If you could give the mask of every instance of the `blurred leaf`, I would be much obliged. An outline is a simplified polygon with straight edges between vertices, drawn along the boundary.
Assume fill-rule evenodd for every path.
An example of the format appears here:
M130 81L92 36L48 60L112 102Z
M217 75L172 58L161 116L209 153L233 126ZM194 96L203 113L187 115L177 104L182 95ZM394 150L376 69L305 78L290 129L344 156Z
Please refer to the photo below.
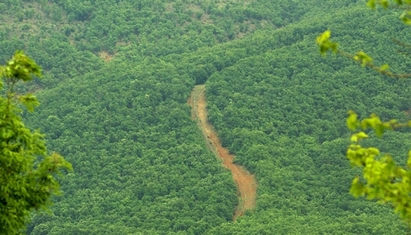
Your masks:
M347 125L347 126L350 130L355 131L358 127L358 122L357 118L358 116L355 112L351 111L349 111L349 116L346 121Z
M40 104L35 96L31 94L27 94L19 97L19 101L26 107L28 111L33 112L35 108L36 107Z

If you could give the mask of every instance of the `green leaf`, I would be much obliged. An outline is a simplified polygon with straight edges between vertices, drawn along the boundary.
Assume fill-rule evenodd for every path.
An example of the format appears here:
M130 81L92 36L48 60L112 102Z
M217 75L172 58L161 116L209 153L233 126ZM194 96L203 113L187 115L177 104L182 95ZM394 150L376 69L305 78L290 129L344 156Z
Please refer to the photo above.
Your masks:
M411 169L411 149L408 153L407 166L407 167Z
M358 127L358 118L357 120L358 115L354 112L353 111L349 111L349 116L346 121L347 125L347 126L350 130L355 131Z
M380 5L385 9L387 9L389 5L388 4L388 0L380 0Z
M411 16L411 11L407 11L403 12L400 16L400 18L404 24L411 25L411 21L410 14Z
M321 34L316 38L316 41L320 48L320 53L324 55L325 55L326 52L331 49L334 53L337 53L338 51L338 44L333 42L329 40L331 36L331 32L329 29Z
M353 196L357 197L365 195L364 194L364 187L362 183L361 184L360 180L358 176L354 178L351 185L350 192Z
M375 155L380 155L380 150L376 148L372 147L368 148L369 153Z
M41 67L36 64L31 58L25 55L23 51L16 51L11 60L7 63L6 70L6 75L7 77L17 79L15 80L29 81L33 79L33 75L34 76L42 77L41 71Z
M376 6L375 0L370 0L367 2L367 6L374 10Z
M40 104L35 96L31 94L27 94L19 97L19 101L26 107L29 112L33 112L35 108L36 107Z
M356 133L352 135L350 140L353 142L357 142L362 139L367 138L368 138L368 135L367 134L363 132L358 132L360 133Z
M384 133L385 129L383 125L376 125L374 129L377 136L377 137L381 137Z
M329 30L327 30L325 31L321 34L318 36L316 40L318 44L322 44L328 41L331 35L331 31Z
M385 71L389 69L389 65L387 64L385 64L381 66L380 69L381 71Z
M353 58L355 60L361 63L362 66L366 66L366 65L371 63L372 62L372 58L365 53L366 52L361 51L357 53Z

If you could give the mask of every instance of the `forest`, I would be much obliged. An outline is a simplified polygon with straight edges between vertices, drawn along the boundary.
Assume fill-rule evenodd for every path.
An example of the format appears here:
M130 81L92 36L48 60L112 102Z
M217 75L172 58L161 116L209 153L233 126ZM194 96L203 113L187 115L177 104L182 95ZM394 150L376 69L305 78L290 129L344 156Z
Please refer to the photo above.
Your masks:
M57 152L70 162L74 170L61 179L62 195L54 198L49 212L34 213L25 233L30 235L133 234L173 235L182 234L196 235L303 234L408 234L411 230L389 206L354 197L349 193L352 177L361 173L351 167L345 156L350 134L345 122L348 110L353 110L363 118L377 112L382 119L409 120L411 107L411 80L388 78L341 56L322 57L315 42L316 37L328 28L345 51L366 50L379 65L389 62L393 71L408 72L411 62L406 55L398 55L399 46L390 39L394 36L406 42L411 36L409 28L398 20L400 11L369 10L364 1L348 0L316 0L294 1L268 0L52 0L2 0L0 8L0 65L17 50L23 50L43 68L44 78L18 87L20 92L34 92L41 104L35 113L23 112L24 122L33 130L39 129L46 134L47 148ZM233 215L240 200L233 177L209 149L197 124L191 117L191 106L187 103L194 86L205 84L208 119L217 132L223 146L235 155L235 161L254 175L258 185L255 207L233 221ZM391 153L403 165L411 145L409 128L403 131L386 133L383 139L368 139L364 145L379 145L382 151Z

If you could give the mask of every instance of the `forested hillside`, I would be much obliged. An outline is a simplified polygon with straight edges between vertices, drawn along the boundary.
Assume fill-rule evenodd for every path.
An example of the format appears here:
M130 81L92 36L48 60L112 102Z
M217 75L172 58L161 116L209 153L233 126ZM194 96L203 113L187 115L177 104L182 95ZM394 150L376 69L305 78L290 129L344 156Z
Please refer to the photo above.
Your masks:
M410 81L389 79L363 68L354 62L333 56L321 57L315 44L316 35L330 28L345 51L366 50L379 63L390 61L393 70L407 72L411 61L394 55L398 47L388 39L394 34L402 41L410 37L409 28L396 22L398 15L394 12L370 11L362 1L346 0L317 0L295 1L265 0L161 0L87 1L5 0L0 4L0 61L4 61L18 49L23 49L44 68L45 79L36 81L31 87L18 87L35 93L42 104L35 114L23 113L26 121L32 129L40 128L47 136L48 148L61 154L72 163L74 171L61 180L63 196L56 198L50 213L34 215L26 234L343 234L407 234L407 228L388 207L352 197L348 192L353 175L358 174L345 159L349 133L345 126L346 110L353 109L363 117L373 112L385 117L407 120L411 106ZM187 104L190 93L196 84L205 84L209 117L224 145L236 156L236 161L255 175L258 184L256 207L233 222L233 214L239 202L236 186L231 175L208 148ZM411 145L409 132L390 133L378 144L395 156L404 157Z

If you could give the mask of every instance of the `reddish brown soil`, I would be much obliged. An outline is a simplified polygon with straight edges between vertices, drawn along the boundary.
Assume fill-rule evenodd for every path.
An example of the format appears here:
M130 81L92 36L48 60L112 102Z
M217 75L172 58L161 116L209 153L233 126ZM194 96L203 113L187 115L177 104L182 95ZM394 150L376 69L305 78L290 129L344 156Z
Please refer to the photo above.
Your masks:
M222 147L221 143L212 125L208 121L207 116L205 92L205 85L199 85L194 88L188 102L192 108L192 118L198 120L198 124L203 133L208 146L216 155L222 161L222 165L227 168L232 172L233 178L237 186L239 197L240 195L240 203L237 207L233 216L233 220L243 215L245 211L254 208L256 203L256 193L257 183L254 176L247 171L243 167L233 163L234 155L230 154L228 150Z

